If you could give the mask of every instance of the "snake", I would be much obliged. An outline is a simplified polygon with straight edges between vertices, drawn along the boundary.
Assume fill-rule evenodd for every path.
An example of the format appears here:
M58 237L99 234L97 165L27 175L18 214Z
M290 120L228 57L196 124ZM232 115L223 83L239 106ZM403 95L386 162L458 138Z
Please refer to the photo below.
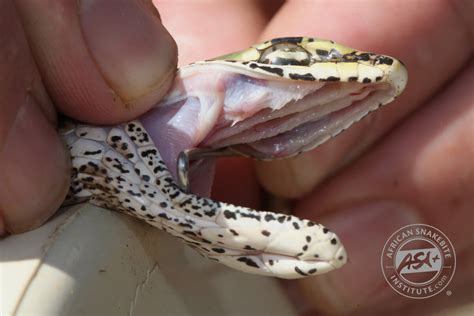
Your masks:
M207 60L195 62L178 69L173 86L165 97L149 112L134 120L112 126L98 126L65 119L59 132L71 156L71 184L64 205L85 202L132 216L162 230L179 239L205 257L243 272L288 279L296 279L325 273L342 267L348 260L346 251L339 237L332 231L320 224L291 215L253 209L213 200L198 192L190 178L196 171L205 170L206 161L218 156L237 155L264 160L287 158L312 149L334 137L362 118L398 97L407 84L407 71L403 63L392 57L358 50L338 44L333 41L307 37L284 37L269 40L238 52Z

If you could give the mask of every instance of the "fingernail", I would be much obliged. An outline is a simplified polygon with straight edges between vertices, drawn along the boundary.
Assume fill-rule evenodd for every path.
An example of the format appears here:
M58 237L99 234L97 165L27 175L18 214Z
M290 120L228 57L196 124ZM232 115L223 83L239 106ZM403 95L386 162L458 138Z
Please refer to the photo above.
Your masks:
M360 205L350 209L342 211L323 220L323 224L336 232L341 239L348 253L348 263L341 269L320 277L303 279L300 283L306 293L311 297L318 297L318 308L324 307L326 312L346 313L377 302L377 297L381 297L381 291L391 291L383 276L380 263L383 247L388 238L398 229L409 224L422 222L418 212L410 206L394 201L382 201L364 205Z
M0 153L0 173L1 177L0 190L0 212L2 227L0 234L11 233L19 233L33 228L44 222L60 205L68 189L69 177L69 158L53 126L48 122L39 106L31 96L27 96L26 100L21 106L9 131Z
M87 45L102 75L108 84L127 106L140 106L144 103L155 102L164 95L172 83L177 62L177 50L175 42L161 23L156 10L152 10L149 5L145 5L143 1L117 0L111 1L81 0L79 6L80 18L83 34Z

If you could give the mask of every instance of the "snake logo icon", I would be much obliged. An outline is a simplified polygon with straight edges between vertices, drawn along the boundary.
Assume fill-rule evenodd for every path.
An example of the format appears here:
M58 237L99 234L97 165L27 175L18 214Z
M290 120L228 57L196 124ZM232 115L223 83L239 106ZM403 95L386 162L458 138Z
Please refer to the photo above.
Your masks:
M455 250L451 242L444 233L435 227L424 224L413 224L401 228L392 234L385 244L383 250L381 258L381 267L385 278L389 285L399 294L409 298L420 299L431 297L439 293L444 290L451 280L455 272L456 262Z

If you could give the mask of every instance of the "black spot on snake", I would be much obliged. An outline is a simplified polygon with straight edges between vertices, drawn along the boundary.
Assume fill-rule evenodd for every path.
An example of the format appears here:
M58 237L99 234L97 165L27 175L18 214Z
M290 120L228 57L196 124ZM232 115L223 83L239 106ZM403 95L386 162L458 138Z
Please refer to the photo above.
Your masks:
M378 58L378 62L381 64L392 65L393 63L393 59L388 57L382 56Z
M307 274L302 271L299 267L295 266L294 271L303 276L307 276Z
M181 194L180 193L179 191L175 191L175 192L169 195L171 199L174 199Z
M186 223L179 223L179 226L191 229L194 227L190 224Z
M315 81L316 80L314 76L310 73L303 74L291 73L290 72L289 76L291 79L296 80L313 81Z
M241 216L241 217L246 218L256 219L256 220L260 221L261 218L260 215L255 214L251 212L246 213L242 212L239 212Z
M96 155L102 153L102 150L98 149L100 150L92 151L86 151L85 150L84 155Z
M325 79L321 79L321 81L335 82L340 81L340 78L338 77L332 76L330 76Z
M368 61L370 59L370 55L367 53L363 53L358 55L357 55L359 60Z
M167 220L170 221L173 219L167 215L167 214L163 212L164 213L159 213L158 215L159 217Z
M237 219L236 214L228 210L224 210L223 215L224 213L225 218L230 219L238 220Z
M251 267L258 268L259 268L259 267L256 262L249 258L245 257L239 257L237 260L237 261L245 263L246 265Z
M88 177L81 179L86 182L93 182L94 180L94 178L92 177Z
M302 42L303 38L304 37L284 37L280 38L272 39L271 42L273 45L281 43L287 43L298 44Z
M206 216L211 217L215 216L217 212L216 208L213 208L209 210L205 210L204 213Z
M283 69L275 67L262 66L258 66L258 68L263 70L267 72L276 74L281 77L283 76Z
M268 222L273 221L271 220L276 220L276 218L271 214L267 214L264 216L264 220Z
M316 53L320 56L328 56L328 52L329 53L327 50L317 49L316 49Z

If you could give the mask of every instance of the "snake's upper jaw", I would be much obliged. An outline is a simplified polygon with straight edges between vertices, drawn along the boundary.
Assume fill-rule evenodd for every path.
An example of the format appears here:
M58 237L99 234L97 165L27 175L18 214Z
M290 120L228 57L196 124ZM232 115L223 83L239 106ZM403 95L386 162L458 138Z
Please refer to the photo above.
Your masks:
M212 129L199 145L214 148L227 147L241 154L263 160L289 157L315 148L351 126L371 112L395 99L405 88L407 81L407 70L398 60L393 60L393 64L384 72L371 71L374 77L366 82L352 81L347 82L335 81L318 82L296 81L286 82L283 88L281 82L270 79L249 79L244 74L232 80L230 86L225 92L225 103L223 109L223 118ZM236 109L237 100L247 100Z
M237 152L259 159L271 159L288 157L313 148L328 140L382 105L390 102L402 92L406 84L406 69L398 60L393 60L392 66L384 71L377 68L366 70L368 78L344 82L340 81L330 81L278 80L273 77L254 77L232 64L209 64L189 66L177 79L171 94L156 108L142 118L145 126L159 147L173 147L172 154L174 161L182 150L195 147L221 148L229 147ZM164 148L160 148L168 161Z

